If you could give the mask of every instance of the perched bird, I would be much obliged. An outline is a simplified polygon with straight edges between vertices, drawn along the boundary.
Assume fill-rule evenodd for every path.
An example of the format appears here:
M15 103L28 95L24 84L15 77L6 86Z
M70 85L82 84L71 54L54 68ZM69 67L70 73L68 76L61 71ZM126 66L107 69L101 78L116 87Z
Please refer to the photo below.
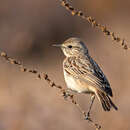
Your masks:
M113 96L111 87L106 77L103 73L103 72L98 65L92 58L89 54L88 50L84 43L78 38L68 38L63 44L59 44L55 45L61 48L63 52L66 57L63 62L63 69L65 81L67 85L68 88L76 92L81 93L86 93L91 94L92 98L91 99L91 104L88 112L87 117L88 118L93 103L96 95L102 106L105 111L111 111L109 110L113 107L116 111L118 109L115 104L114 104L110 98L111 95L111 97Z

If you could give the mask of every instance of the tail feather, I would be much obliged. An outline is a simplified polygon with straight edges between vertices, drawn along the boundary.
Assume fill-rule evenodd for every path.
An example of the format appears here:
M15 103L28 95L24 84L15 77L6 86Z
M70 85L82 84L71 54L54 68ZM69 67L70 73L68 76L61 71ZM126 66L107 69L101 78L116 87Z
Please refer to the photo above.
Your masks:
M111 105L110 104L104 95L100 92L99 91L98 95L100 99L102 106L105 111L110 111Z
M110 110L112 106L115 110L119 110L118 109L114 103L112 101L109 96L104 93L103 92L98 90L97 92L97 96L102 105L102 106L105 112L106 111L110 111Z
M112 106L115 110L118 110L117 106L113 103L109 96L106 97L109 99L109 100Z

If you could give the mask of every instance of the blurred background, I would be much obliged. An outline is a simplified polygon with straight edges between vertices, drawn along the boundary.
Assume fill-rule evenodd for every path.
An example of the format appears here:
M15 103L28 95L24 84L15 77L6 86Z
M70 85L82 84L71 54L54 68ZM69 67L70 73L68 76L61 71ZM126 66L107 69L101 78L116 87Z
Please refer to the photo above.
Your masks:
M70 13L63 8L58 0L0 0L0 50L6 51L11 56L21 61L27 67L48 73L51 79L59 85L65 86L62 70L62 64L64 57L60 49L50 46L55 43L61 43L68 38L73 36L81 38L86 44L92 57L94 58L101 67L109 80L114 93L113 102L120 108L117 112L113 110L109 113L103 111L98 101L96 100L92 109L92 118L102 125L102 129L109 130L130 130L130 116L129 112L130 108L130 86L130 52L122 49L117 43L113 43L110 38L105 36L98 30L93 28L85 21L77 17L72 17ZM50 88L44 80L37 80L34 75L20 72L17 67L14 66L7 63L4 59L0 58L0 126L0 130L73 130L71 129L80 130L95 130L87 121L84 121L83 117L74 105L63 100L63 98L58 90L54 88ZM128 44L130 40L129 38L130 32L129 30L130 26L130 19L129 15L130 9L130 0L80 0L74 0L73 3L74 7L83 10L85 14L96 18L99 23L104 24L110 29L123 38L127 39ZM90 103L90 95L80 95L76 94L76 98L80 103L86 112Z

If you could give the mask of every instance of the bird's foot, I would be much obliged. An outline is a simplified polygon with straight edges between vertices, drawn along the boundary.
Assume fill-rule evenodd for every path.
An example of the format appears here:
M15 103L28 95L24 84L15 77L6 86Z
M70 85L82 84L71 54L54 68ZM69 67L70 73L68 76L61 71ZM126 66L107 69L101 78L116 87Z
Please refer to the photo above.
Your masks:
M65 91L63 91L63 96L65 100L70 96L72 95L68 92L68 90Z
M85 117L85 120L90 120L90 113L89 111Z

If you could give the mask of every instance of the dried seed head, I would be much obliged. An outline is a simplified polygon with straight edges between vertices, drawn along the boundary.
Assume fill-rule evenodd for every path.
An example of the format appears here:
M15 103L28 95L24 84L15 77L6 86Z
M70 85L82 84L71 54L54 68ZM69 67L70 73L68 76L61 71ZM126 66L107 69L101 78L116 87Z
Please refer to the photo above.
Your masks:
M7 55L5 52L1 52L1 56L4 57L8 56Z

